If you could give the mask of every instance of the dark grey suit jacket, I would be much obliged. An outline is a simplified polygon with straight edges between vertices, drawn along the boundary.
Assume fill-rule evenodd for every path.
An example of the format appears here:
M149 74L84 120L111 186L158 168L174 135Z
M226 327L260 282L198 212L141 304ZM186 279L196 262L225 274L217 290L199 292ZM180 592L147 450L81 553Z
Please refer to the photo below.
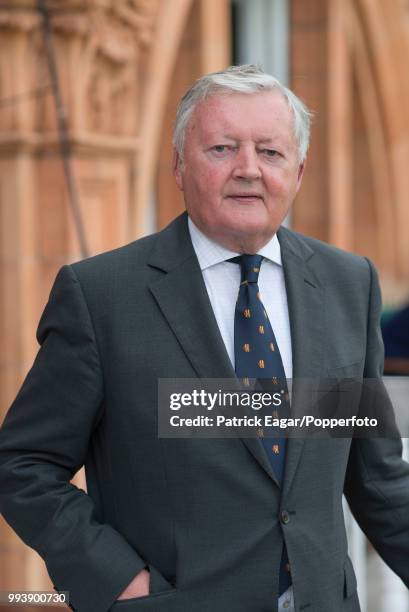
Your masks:
M118 249L61 269L38 327L41 350L7 416L0 435L0 510L22 539L43 557L57 590L69 590L72 607L83 612L163 612L272 612L277 609L278 569L284 536L290 559L297 611L326 612L358 612L355 574L348 556L341 500L344 491L358 521L389 565L409 584L409 468L401 459L401 440L300 439L288 441L285 483L280 492L258 439L179 440L157 438L157 382L159 378L235 377L217 326L187 229L185 214L160 233ZM376 275L370 262L281 228L279 232L290 313L294 377L381 377L383 355L379 329L380 299ZM139 570L148 565L151 571L151 594L146 597L115 603L116 598ZM87 494L68 483L84 463L87 476ZM281 510L288 511L289 523L280 523Z

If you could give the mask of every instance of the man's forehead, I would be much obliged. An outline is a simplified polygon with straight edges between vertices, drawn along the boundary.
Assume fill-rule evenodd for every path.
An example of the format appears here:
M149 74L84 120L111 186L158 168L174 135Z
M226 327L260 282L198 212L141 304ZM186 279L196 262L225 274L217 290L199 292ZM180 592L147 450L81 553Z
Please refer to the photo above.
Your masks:
M205 113L210 110L213 111L218 110L222 113L228 109L252 106L268 106L283 110L289 110L287 101L283 94L278 90L273 90L250 92L224 91L206 96L203 100L198 103L194 112L201 113Z
M207 135L223 133L224 136L236 137L239 133L254 133L258 140L268 140L276 137L279 132L284 133L293 128L293 116L286 100L281 92L274 90L270 91L250 93L233 92L214 94L206 98L198 104L193 113L190 124L190 129Z

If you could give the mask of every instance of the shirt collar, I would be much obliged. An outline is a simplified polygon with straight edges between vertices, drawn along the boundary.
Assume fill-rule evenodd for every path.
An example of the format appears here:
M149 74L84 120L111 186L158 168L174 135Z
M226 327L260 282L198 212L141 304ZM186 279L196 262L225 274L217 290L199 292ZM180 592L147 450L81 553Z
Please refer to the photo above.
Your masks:
M188 226L192 242L201 270L203 270L237 256L239 254L229 250L207 237L194 223L188 216ZM276 233L270 240L270 241L260 249L257 253L261 255L268 260L278 265L282 266L281 249Z

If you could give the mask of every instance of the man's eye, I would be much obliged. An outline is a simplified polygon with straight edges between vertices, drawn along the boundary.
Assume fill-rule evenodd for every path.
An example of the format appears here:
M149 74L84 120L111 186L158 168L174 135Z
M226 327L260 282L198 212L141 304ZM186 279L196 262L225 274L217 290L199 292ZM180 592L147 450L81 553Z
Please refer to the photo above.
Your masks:
M263 153L264 153L269 157L274 157L279 154L278 153L276 150L272 149L263 149Z
M225 145L215 145L213 148L214 151L220 153L222 153L226 151L227 150L227 146Z

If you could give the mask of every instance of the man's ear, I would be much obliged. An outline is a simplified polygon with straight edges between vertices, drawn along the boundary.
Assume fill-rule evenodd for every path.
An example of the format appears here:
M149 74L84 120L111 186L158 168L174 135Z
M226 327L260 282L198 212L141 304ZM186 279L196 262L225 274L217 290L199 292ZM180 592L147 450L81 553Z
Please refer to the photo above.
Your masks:
M183 163L179 154L175 148L173 151L173 173L175 177L176 183L178 187L182 192L183 190L183 178L182 167Z
M299 189L300 188L304 172L306 163L305 159L300 165L298 169L297 186L297 193Z

